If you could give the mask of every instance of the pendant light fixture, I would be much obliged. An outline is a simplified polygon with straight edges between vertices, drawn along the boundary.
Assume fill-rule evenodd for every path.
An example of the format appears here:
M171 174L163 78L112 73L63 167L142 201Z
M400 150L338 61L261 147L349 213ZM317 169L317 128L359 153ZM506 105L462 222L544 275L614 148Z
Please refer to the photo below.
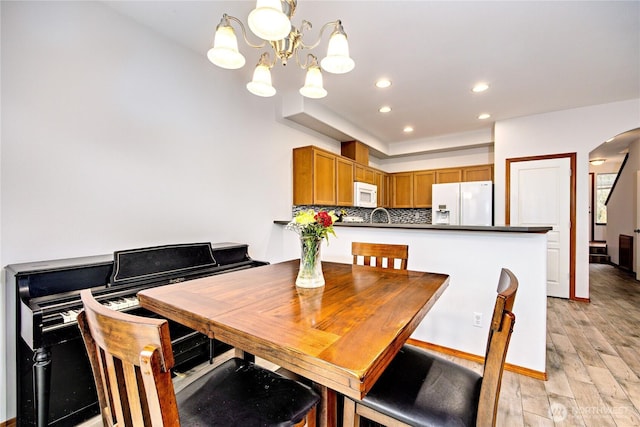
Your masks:
M271 70L279 59L284 66L292 56L298 65L306 71L305 84L299 91L304 97L321 98L327 95L327 91L323 88L322 70L336 74L342 74L351 71L355 65L349 54L347 37L340 20L327 23L322 27L317 40L312 44L308 45L302 40L304 31L311 28L311 23L303 19L300 30L291 24L291 18L294 14L297 4L297 0L257 0L255 9L251 11L248 17L248 26L252 32L263 40L260 44L253 44L248 40L244 24L236 17L224 14L216 29L213 46L207 53L208 59L217 66L228 69L238 69L244 66L246 58L239 52L236 34L231 22L237 23L241 29L244 40L250 48L261 49L270 46L273 54L273 61L268 52L263 52L255 68L252 81L247 84L247 89L253 94L264 97L273 96L276 92L271 81ZM300 51L313 49L320 44L324 32L328 27L333 29L328 44L327 55L319 63L316 56L308 54L303 64L300 59Z

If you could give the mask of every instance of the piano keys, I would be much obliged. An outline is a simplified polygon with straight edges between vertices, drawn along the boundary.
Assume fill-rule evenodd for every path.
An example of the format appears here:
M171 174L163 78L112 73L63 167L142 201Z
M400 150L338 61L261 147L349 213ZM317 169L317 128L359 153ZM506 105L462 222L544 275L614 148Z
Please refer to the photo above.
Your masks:
M268 263L249 258L247 245L231 243L188 243L117 251L112 255L107 255L11 265L6 267L8 297L15 310L16 340L16 367L17 425L71 426L97 415L99 411L91 370L79 332L76 317L82 306L79 295L80 290L90 288L97 300L113 309L148 316L157 316L139 307L136 294L143 289L241 269L258 267ZM212 358L214 351L227 350L227 346L174 322L170 322L176 372ZM15 383L9 378L8 387Z

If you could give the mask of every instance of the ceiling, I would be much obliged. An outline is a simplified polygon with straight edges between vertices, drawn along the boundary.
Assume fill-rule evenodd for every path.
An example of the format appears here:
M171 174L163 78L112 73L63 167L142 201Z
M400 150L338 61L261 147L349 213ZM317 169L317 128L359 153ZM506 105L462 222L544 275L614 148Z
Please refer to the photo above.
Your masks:
M572 108L640 98L640 1L411 1L373 0L339 1L299 0L292 22L298 28L304 18L315 25L305 36L306 43L314 43L322 24L340 18L349 38L350 52L357 65L351 73L340 75L324 73L324 84L329 96L319 100L303 100L301 113L289 118L336 138L355 137L349 129L357 128L384 147L412 141L435 139L447 135L486 130L490 136L494 121ZM212 42L214 30L224 12L245 21L256 1L106 1L107 5L205 57ZM212 78L227 80L243 91L261 52L244 45L237 27L240 49L248 63L240 70L228 71L211 65ZM291 60L286 68L277 63L272 71L274 88L281 94L296 94L304 79L304 73ZM393 86L379 90L373 85L380 76L390 78ZM489 90L479 94L471 92L472 85L481 81L489 84ZM320 58L324 56L328 37L326 33L319 47L311 52ZM342 120L332 123L318 119L319 110ZM393 111L383 115L377 111L381 105L389 105ZM415 128L411 135L402 132L406 124ZM476 118L481 113L492 114L486 121ZM250 33L249 38L255 43L259 40Z

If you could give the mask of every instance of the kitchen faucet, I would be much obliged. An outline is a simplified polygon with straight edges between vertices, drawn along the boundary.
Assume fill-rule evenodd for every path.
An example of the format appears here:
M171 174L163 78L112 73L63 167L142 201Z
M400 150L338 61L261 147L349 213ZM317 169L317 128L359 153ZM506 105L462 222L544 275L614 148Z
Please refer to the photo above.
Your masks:
M391 224L391 220L389 212L383 207L376 207L372 212L370 216L370 223L373 223L373 218L375 213L379 210L387 214L387 223Z

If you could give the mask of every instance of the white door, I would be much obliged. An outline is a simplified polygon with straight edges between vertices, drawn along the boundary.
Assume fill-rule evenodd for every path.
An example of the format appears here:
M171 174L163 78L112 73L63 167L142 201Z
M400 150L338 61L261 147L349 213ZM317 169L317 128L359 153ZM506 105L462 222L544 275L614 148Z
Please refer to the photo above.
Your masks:
M552 159L512 162L510 172L510 224L526 226L550 226L554 229L547 233L548 240L547 261L547 296L570 298L570 181L571 171L569 158Z

